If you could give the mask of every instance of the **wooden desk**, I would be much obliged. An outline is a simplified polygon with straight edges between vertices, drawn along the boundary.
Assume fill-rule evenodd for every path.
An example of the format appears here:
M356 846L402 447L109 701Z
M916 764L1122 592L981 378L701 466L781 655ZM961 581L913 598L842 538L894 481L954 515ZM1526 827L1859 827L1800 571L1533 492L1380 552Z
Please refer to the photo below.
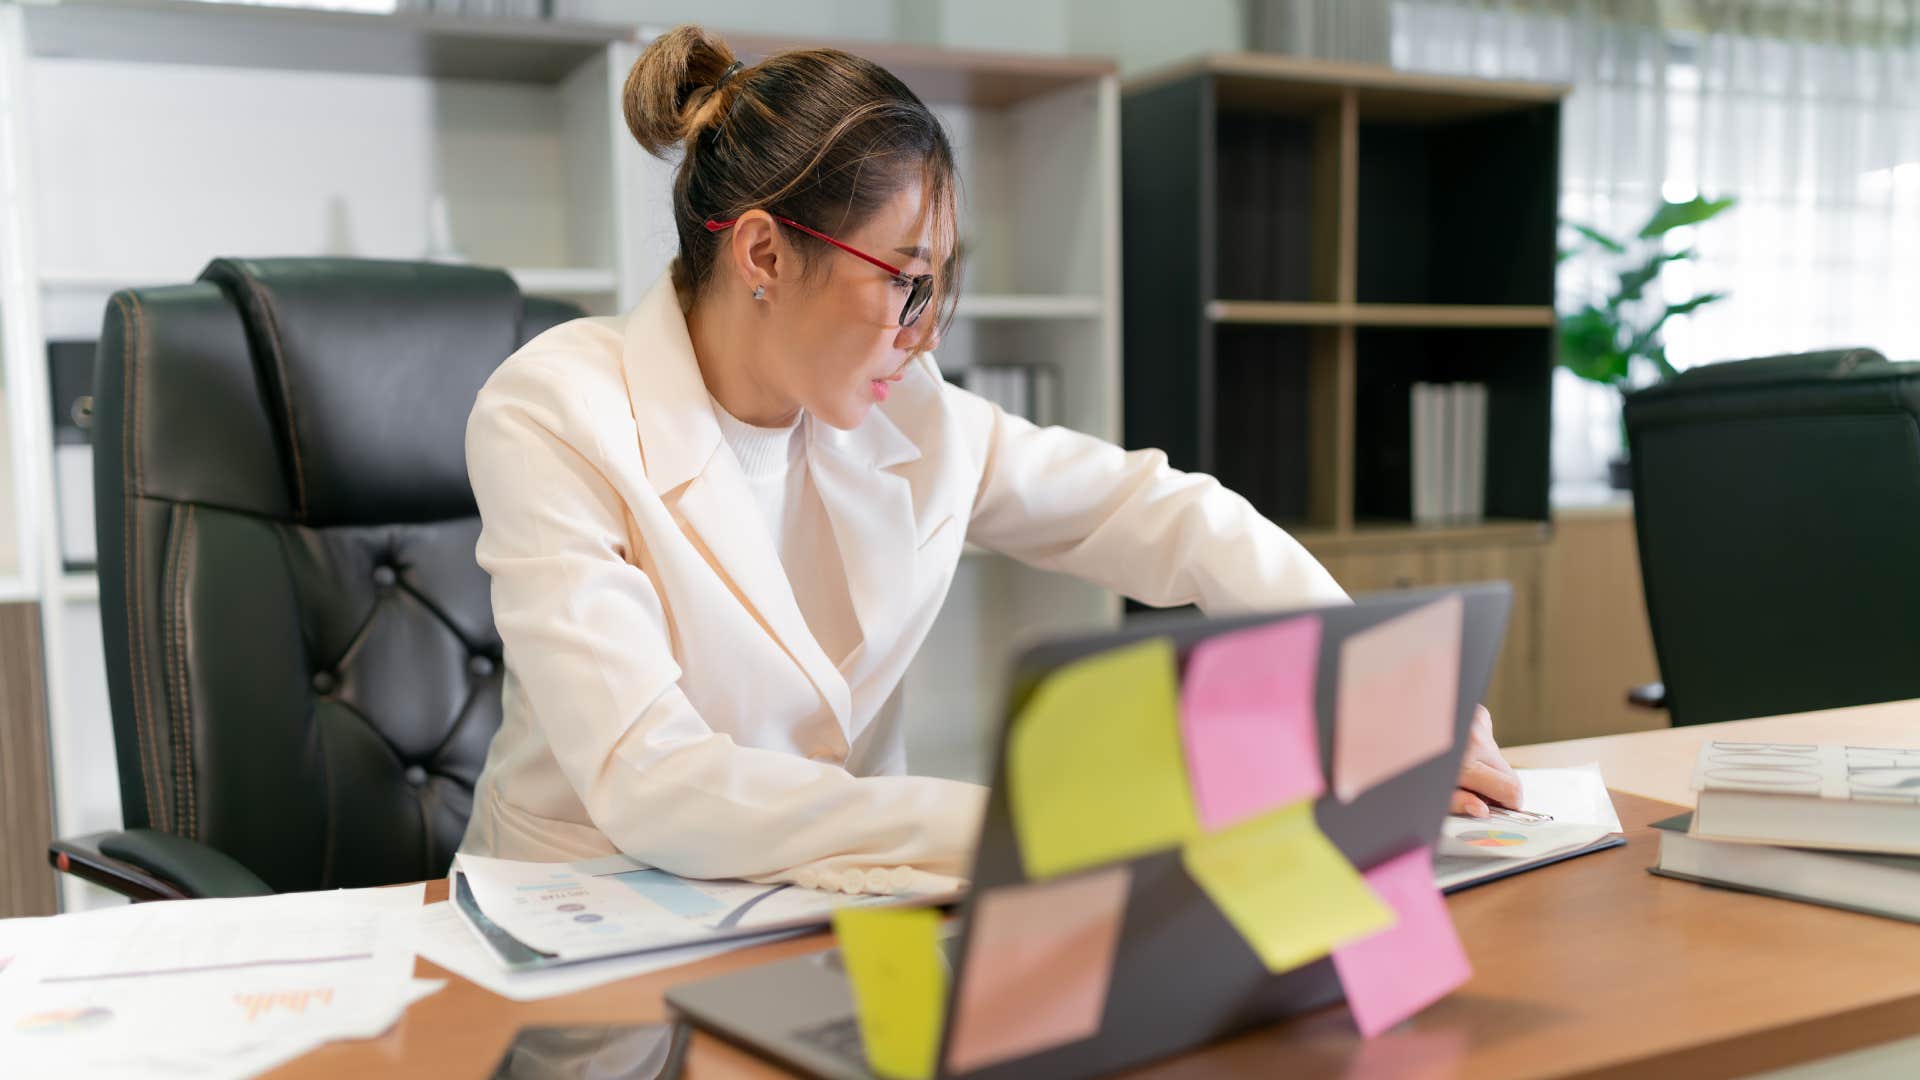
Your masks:
M1477 972L1470 984L1378 1041L1359 1040L1344 1005L1328 1008L1135 1073L1155 1078L1304 1076L1501 1078L1526 1076L1679 1077L1736 1076L1827 1056L1920 1032L1920 930L1904 923L1656 878L1644 872L1656 857L1657 840L1648 826L1677 808L1623 792L1615 800L1630 841L1625 847L1579 858L1458 894L1448 903ZM669 985L825 947L825 934L749 950L557 999L521 1004L503 1000L422 960L419 975L452 980L447 989L413 1006L392 1031L379 1039L328 1045L272 1074L280 1078L354 1076L485 1076L520 1024L658 1021L664 1017L662 994ZM1530 747L1513 755L1531 765L1599 760L1616 787L1669 789L1674 763L1704 737L1861 740L1920 746L1920 702L1904 705ZM779 1070L704 1034L695 1039L688 1063L691 1080L773 1077ZM428 901L444 899L446 882L428 883Z

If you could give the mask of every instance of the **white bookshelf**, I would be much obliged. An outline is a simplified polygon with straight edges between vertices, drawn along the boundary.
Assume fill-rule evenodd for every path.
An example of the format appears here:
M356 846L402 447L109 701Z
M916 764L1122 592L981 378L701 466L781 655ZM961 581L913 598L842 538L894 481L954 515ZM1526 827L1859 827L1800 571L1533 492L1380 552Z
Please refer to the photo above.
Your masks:
M1 508L19 565L0 565L0 594L41 602L58 834L69 835L121 825L94 574L66 569L59 554L46 359L48 340L97 338L108 296L118 288L190 282L211 258L234 254L426 258L431 203L443 199L457 252L473 262L506 267L527 293L567 298L600 315L630 308L664 269L675 243L666 188L671 169L634 146L619 113L621 82L650 32L629 27L417 14L386 16L203 4L182 0L70 0L54 5L0 3L0 309L12 505ZM1104 62L852 43L918 90L949 124L962 165L968 288L938 359L951 374L976 363L1044 361L1057 369L1063 422L1111 440L1119 437L1118 102L1114 69ZM997 721L1003 677L1016 645L1046 631L1111 626L1121 613L1113 595L970 548L941 619L908 678L910 752L916 769L979 778ZM68 909L111 901L68 877L61 888ZM793 43L728 36L745 54Z
M956 306L955 318L982 320L998 320L1099 319L1109 307L1101 296L995 294L966 293Z
M432 248L431 207L443 200L456 253L473 262L507 267L525 292L567 298L600 315L619 310L622 292L614 134L621 134L610 52L632 32L620 27L429 15L380 16L153 0L68 0L56 5L0 4L0 182L9 196L0 225L0 326L4 326L12 497L4 512L19 565L0 568L9 595L41 604L57 832L64 836L121 826L95 574L66 568L59 549L45 343L97 339L108 297L121 288L191 282L211 259L224 255L328 255L424 259ZM64 877L63 905L71 909L113 901L105 892Z

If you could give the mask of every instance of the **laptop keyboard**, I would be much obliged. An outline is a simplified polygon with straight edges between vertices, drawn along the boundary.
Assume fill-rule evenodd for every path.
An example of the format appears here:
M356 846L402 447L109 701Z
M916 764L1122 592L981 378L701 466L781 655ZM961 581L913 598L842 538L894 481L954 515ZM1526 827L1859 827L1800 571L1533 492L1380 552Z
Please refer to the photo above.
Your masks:
M866 1061L857 1019L853 1017L847 1017L810 1028L794 1031L792 1038L840 1059L866 1068Z

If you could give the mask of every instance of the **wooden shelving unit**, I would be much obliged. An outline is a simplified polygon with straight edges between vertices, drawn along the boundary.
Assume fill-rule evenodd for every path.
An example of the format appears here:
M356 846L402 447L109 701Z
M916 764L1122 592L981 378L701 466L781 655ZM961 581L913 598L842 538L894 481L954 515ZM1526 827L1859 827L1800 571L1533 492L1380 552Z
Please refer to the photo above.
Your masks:
M1126 443L1164 448L1176 467L1212 473L1298 535L1352 592L1501 577L1516 583L1515 617L1490 707L1536 713L1540 565L1548 530L1548 467L1561 86L1408 75L1379 67L1249 54L1213 55L1129 82L1122 107L1126 235ZM1486 521L1420 528L1411 522L1411 384L1464 380L1489 385Z
M1489 328L1512 327L1552 327L1556 313L1548 306L1506 305L1355 304L1326 302L1215 300L1206 305L1207 318L1216 324L1267 325L1381 326Z

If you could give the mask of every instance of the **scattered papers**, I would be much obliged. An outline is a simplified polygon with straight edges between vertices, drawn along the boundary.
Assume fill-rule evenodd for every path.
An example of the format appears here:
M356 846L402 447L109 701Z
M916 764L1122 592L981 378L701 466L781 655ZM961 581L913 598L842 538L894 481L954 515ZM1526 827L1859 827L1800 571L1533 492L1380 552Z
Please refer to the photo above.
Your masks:
M1193 797L1201 823L1209 829L1225 827L1264 812L1323 794L1315 702L1321 628L1319 616L1310 615L1211 637L1194 648L1182 684L1180 714Z
M1550 823L1537 824L1514 820L1449 817L1442 826L1442 835L1434 857L1435 883L1443 890L1456 888L1482 879L1504 875L1537 863L1545 863L1566 855L1603 845L1613 834L1603 826Z
M1334 960L1353 1016L1362 1034L1370 1040L1464 984L1471 976L1471 969L1442 897L1433 880L1431 848L1423 846L1391 859L1366 872L1364 878L1374 895L1393 909L1398 922L1390 929L1334 950Z
M856 1004L859 1025L869 1066L876 1074L895 1080L924 1080L933 1076L949 980L945 957L940 948L940 914L932 909L844 909L833 914L833 924Z
M421 908L416 918L414 947L420 956L498 995L516 1001L530 1001L566 995L632 977L691 963L736 949L808 932L801 930L651 952L527 971L511 971L503 967L498 957L482 943L451 903L435 903Z
M1031 878L1045 878L1178 845L1198 829L1188 788L1179 728L1174 649L1166 638L1157 638L1104 652L1058 669L1036 690L1012 726L1008 754L1009 801L1025 868Z
M1522 810L1551 815L1551 821L1535 822L1497 813L1486 820L1452 815L1443 822L1441 839L1435 851L1434 870L1437 885L1446 891L1569 856L1616 845L1615 837L1623 831L1597 763L1572 768L1515 770L1522 781Z
M421 903L423 886L411 887L283 894L275 896L142 904L41 920L31 942L12 941L17 955L0 978L0 1053L8 1076L157 1075L192 1077L253 1076L331 1040L376 1037L392 1025L410 1004L445 984L411 978L414 961L407 928Z
M837 908L941 899L910 894L855 895L783 884L758 884L735 880L706 881L678 877L621 855L572 863L523 862L462 854L455 863L484 916L521 944L551 956L520 963L496 960L509 968L526 969L760 936L772 931L824 926Z
M1521 810L1549 814L1556 823L1600 826L1615 834L1623 831L1598 763L1588 763L1577 767L1545 769L1517 769L1523 792Z
M1372 895L1361 876L1316 825L1311 802L1305 801L1227 829L1194 837L1182 851L1187 872L1202 887L1271 972L1283 973L1325 956L1334 948L1394 925L1394 913Z

